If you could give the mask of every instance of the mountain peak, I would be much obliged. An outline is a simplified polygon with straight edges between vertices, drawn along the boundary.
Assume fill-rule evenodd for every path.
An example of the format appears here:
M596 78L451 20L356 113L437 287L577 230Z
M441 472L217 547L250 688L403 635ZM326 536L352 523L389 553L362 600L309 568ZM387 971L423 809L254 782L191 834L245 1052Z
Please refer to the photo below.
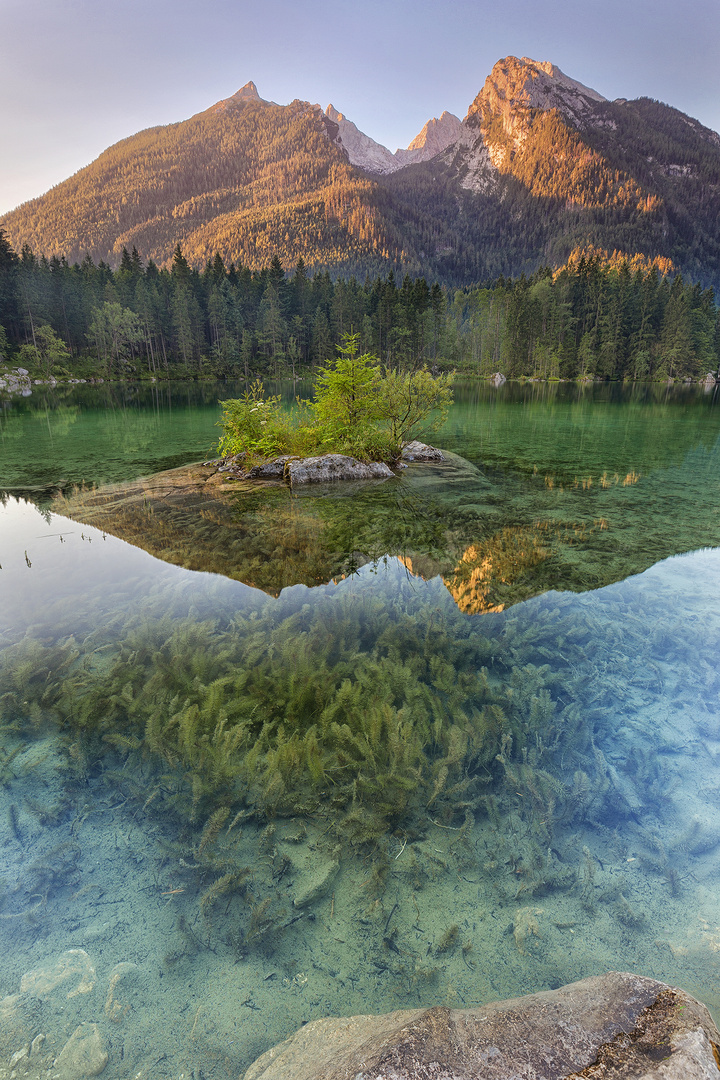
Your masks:
M213 107L214 110L225 111L239 105L245 104L249 102L256 103L267 103L259 95L256 85L251 79L234 94L230 97L219 102Z
M335 140L346 152L349 162L372 173L385 174L393 171L396 167L392 153L384 146L374 140L359 129L330 103L325 110L325 116L337 126L338 132Z
M525 144L532 145L534 114L556 112L574 130L579 131L597 123L598 106L608 101L598 92L567 76L553 62L508 56L495 64L482 89L471 105L463 123L462 141L468 148L467 170L461 184L469 189L486 192L493 188L499 173L511 169L513 160Z
M542 73L552 80L554 87L579 94L596 102L605 102L607 99L596 91L564 74L558 66L549 61L535 61L527 57L522 57L521 62L538 73Z
M508 56L495 64L483 87L468 111L466 121L479 114L478 120L490 113L500 114L507 129L512 122L512 114L519 109L535 108L545 110L556 109L574 123L580 123L584 114L592 110L594 106L607 100L598 92L567 76L551 61L536 61L528 57Z
M255 82L250 80L228 100L253 100L258 101L262 100L259 95Z
M458 138L461 128L461 122L458 117L448 111L444 111L439 118L434 117L427 122L421 131L410 143L405 153L412 151L422 152L415 155L413 160L425 160L441 152Z
M428 160L435 156L456 140L461 129L461 120L445 110L440 117L429 120L407 149L399 149L392 153L388 148L372 139L360 130L330 103L325 110L326 117L338 126L337 142L344 148L351 163L372 173L383 175L391 173L409 164Z

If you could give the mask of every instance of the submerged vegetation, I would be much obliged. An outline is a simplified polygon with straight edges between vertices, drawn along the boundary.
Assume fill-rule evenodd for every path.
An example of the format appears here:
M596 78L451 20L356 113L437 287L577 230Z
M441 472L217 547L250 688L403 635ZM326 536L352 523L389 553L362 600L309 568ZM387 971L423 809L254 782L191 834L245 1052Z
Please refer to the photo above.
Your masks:
M434 376L425 369L414 372L382 371L378 358L370 354L359 355L359 335L346 334L339 348L339 355L318 373L313 402L298 400L294 414L282 409L280 396L266 398L261 381L257 379L239 399L224 401L221 422L223 433L219 448L222 455L243 455L245 461L282 455L305 456L314 453L348 453L362 460L396 460L400 456L403 442L410 440L418 427L434 410L436 415L431 428L435 431L444 423L451 400L451 375Z
M251 886L246 850L236 843L247 826L256 832L259 854L271 858L274 876L286 874L293 861L278 848L274 822L291 818L295 834L283 833L285 843L301 842L306 823L321 829L330 880L339 860L359 852L372 859L367 891L381 897L387 885L389 844L414 845L405 871L417 888L450 864L416 847L433 827L451 831L455 861L478 867L469 831L483 822L493 840L479 860L503 903L523 902L552 891L577 890L588 910L601 902L592 860L578 852L573 830L586 826L608 831L623 822L635 833L642 859L676 891L686 854L717 842L700 827L666 848L656 839L652 823L673 804L659 733L642 729L646 754L637 757L637 732L608 725L619 680L643 694L651 684L639 678L639 665L665 645L662 630L648 636L646 622L624 626L623 652L608 638L602 665L597 658L598 615L569 601L540 599L506 614L469 617L459 612L440 582L418 583L394 561L336 585L298 594L295 590L211 618L128 615L119 632L94 630L86 643L69 636L43 642L28 636L1 653L2 711L25 737L53 721L74 751L80 770L99 767L147 812L176 822L182 839L176 850L199 874L201 912L209 918L221 900L239 899L245 927L237 948L259 947L281 914ZM436 956L454 950L460 932L454 924L435 946ZM617 891L610 899L627 925L638 917Z

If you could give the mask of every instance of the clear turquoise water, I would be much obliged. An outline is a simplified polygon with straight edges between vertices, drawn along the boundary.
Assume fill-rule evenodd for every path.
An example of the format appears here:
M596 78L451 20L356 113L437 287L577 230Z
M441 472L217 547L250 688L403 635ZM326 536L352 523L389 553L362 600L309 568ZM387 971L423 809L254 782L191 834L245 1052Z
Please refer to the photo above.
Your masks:
M110 1055L105 1075L237 1075L260 1053L314 1017L441 1003L459 1007L548 987L617 967L681 984L718 1010L720 814L718 408L702 395L466 388L436 442L459 456L444 467L417 466L386 485L358 491L244 492L178 503L149 486L142 518L126 509L133 478L206 455L217 411L209 389L177 391L171 414L139 394L121 409L84 391L64 399L71 423L32 399L4 412L1 481L8 491L0 521L0 707L4 732L0 763L0 1044L7 1059L42 1032L47 1038L29 1065L43 1074L79 1022L96 1023ZM101 528L85 501L36 507L62 479L88 484L112 482ZM194 549L216 572L186 569ZM52 429L52 457L39 435Z

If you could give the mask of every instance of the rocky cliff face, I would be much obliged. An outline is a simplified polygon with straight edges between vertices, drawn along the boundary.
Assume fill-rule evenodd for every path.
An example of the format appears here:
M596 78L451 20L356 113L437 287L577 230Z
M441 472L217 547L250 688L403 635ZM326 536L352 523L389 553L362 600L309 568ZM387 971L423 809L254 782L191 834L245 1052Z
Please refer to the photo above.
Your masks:
M462 124L458 117L451 113L444 111L439 118L433 118L426 123L421 131L409 145L407 149L398 149L394 155L399 167L408 164L432 159L451 145L456 142L462 130Z
M458 150L461 156L455 163L462 168L461 184L468 190L485 193L491 190L499 171L509 171L512 160L532 135L533 123L537 111L546 112L554 110L574 128L579 129L591 122L598 105L607 101L602 95L567 76L553 63L509 56L495 64L482 89L468 109L457 145L450 150Z
M394 171L398 167L395 163L393 154L384 146L362 132L330 103L325 111L325 115L338 126L338 135L336 141L346 152L350 163L369 172L384 175Z
M325 111L325 116L338 126L338 142L347 152L350 163L369 172L384 175L390 174L412 163L429 160L444 150L458 138L462 128L459 118L445 110L439 118L429 120L407 149L398 149L394 153L362 132L330 103Z
M529 109L556 110L579 127L588 113L592 113L596 105L607 100L602 95L565 75L557 66L549 62L539 62L526 57L520 59L511 56L497 62L485 82L483 88L469 107L465 122L471 129L481 126L492 118L500 118L507 134L514 137Z

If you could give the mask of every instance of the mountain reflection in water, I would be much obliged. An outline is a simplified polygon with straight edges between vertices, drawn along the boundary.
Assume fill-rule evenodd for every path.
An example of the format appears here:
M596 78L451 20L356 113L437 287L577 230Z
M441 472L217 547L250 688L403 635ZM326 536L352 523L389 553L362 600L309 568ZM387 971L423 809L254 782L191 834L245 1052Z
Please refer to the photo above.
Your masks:
M447 450L445 463L413 463L393 480L360 484L311 485L293 490L280 483L223 482L222 477L201 466L183 467L142 480L59 496L52 505L57 512L108 531L178 566L224 574L275 595L292 584L315 585L345 577L364 564L386 556L399 557L410 572L427 579L440 575L463 612L497 611L553 588L579 592L604 586L641 571L669 556L720 542L713 492L720 496L720 451L717 444L709 450L698 448L677 464L642 475L633 469L620 474L581 475L565 481L495 469L485 470Z

